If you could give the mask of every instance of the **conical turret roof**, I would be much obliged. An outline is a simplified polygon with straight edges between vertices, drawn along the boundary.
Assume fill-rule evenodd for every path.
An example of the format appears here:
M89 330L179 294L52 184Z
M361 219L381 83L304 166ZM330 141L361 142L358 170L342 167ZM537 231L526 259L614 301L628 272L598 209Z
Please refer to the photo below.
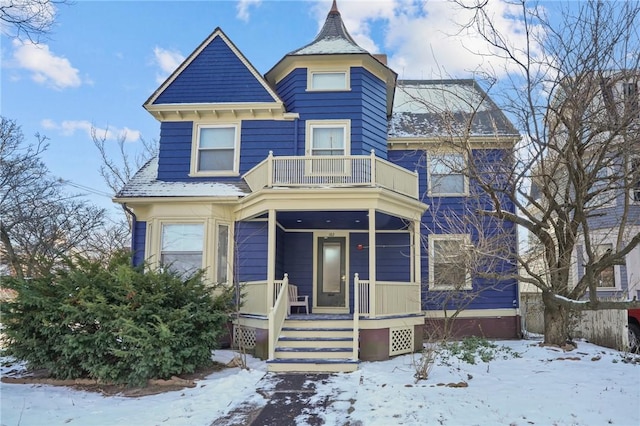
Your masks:
M332 7L321 30L313 41L305 46L289 53L288 55L306 55L329 54L346 54L369 53L358 45L349 34L342 19L335 0L334 0Z

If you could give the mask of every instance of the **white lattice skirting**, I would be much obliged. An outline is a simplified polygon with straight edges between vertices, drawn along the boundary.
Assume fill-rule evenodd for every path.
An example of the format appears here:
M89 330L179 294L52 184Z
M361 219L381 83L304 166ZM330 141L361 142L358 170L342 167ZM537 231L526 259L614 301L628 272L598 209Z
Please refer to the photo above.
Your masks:
M235 325L234 328L234 347L242 347L245 349L254 349L256 342L256 329L252 328Z
M411 353L413 351L414 333L414 327L396 327L390 328L390 356L407 353Z

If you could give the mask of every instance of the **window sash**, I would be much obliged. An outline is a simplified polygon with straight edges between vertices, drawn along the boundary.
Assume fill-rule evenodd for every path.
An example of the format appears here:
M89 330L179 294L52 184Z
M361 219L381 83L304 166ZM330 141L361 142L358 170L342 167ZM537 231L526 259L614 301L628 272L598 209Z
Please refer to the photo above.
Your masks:
M430 156L429 167L429 186L431 195L444 194L463 194L466 192L465 183L465 177L462 172L465 166L465 160L463 154L440 154Z
M216 277L217 283L228 283L228 262L229 240L229 225L222 225L218 225L217 234L217 257L216 268L217 266Z
M318 127L314 127L311 128L312 135L311 140L311 155L346 155L345 151L346 141L346 126Z
M231 171L235 171L237 128L234 126L199 127L198 132L198 146L197 171L211 172Z
M429 254L431 259L430 266L431 270L430 277L431 282L430 287L436 290L440 289L449 290L470 289L470 284L468 271L465 265L464 253L464 249L467 239L465 236L455 237L450 236L446 238L432 238L430 246L431 250Z
M600 272L596 277L597 282L596 283L597 288L616 288L615 275L615 270L613 264ZM599 244L595 247L595 253L599 258L603 256L607 251L613 250L613 244L609 243Z
M204 237L204 224L186 224L164 224L162 227L160 260L162 265L168 266L172 270L184 274L192 273L201 268L202 269Z
M311 75L311 82L310 87L314 90L347 90L347 79L346 72L313 72Z

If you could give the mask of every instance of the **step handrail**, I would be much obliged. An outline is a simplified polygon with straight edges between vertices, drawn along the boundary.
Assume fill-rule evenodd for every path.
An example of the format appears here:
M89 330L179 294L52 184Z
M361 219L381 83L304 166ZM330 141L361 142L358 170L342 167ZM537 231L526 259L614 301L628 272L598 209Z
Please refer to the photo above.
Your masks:
M288 275L286 272L285 275L273 306L270 309L268 314L269 338L269 359L271 360L275 359L275 345L279 338L285 320L287 315L288 299Z
M359 274L355 272L354 277L354 304L353 327L353 348L352 359L356 362L359 358L359 295Z

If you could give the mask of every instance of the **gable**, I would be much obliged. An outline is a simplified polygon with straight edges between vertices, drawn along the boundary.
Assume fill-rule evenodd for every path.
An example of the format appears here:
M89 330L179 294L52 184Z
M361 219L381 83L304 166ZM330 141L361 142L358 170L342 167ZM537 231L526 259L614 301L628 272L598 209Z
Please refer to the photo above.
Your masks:
M281 102L262 77L219 28L193 52L147 101L144 105L175 104L187 103L192 104L223 103L260 103Z

